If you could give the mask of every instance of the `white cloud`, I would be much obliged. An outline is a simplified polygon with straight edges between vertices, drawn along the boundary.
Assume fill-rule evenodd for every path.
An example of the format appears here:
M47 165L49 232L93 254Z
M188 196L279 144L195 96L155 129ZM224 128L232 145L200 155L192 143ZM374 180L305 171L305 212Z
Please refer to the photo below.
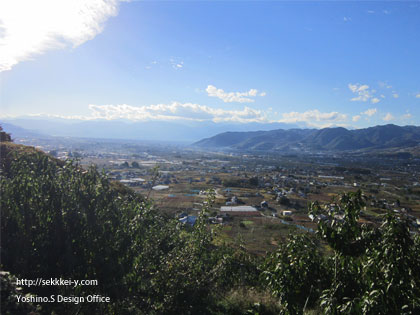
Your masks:
M353 122L357 122L362 118L363 118L364 116L365 120L369 120L369 117L371 117L377 113L377 109L376 108L372 108L362 112L360 112L360 114L353 116L352 119Z
M151 69L158 64L158 62L154 60L155 61L152 61L148 64L150 65L145 66L145 69L149 70Z
M419 98L420 98L420 93L419 93L414 97Z
M184 62L180 60L176 60L172 58L170 60L171 65L173 69L178 70L182 69L184 65Z
M169 104L160 104L144 106L133 106L125 104L115 105L88 105L91 112L91 116L84 119L104 119L108 120L121 119L126 119L136 121L159 120L181 120L204 121L224 122L228 121L245 123L248 122L268 122L267 113L263 111L250 108L245 106L242 110L229 110L218 108L212 108L208 106L191 103L185 103L173 102Z
M258 96L258 91L259 90L253 89L248 90L250 91L244 92L226 92L222 89L219 89L212 85L208 85L206 89L206 91L210 97L216 97L222 100L227 103L233 102L246 103L254 102L254 99L248 98L250 97L254 97ZM265 92L261 92L259 96L265 96L266 94Z
M405 113L407 114L402 115L402 119L404 120L412 118L412 115L409 113Z
M378 104L381 100L386 98L384 94L381 94L377 97L374 95L378 92L374 89L370 89L368 85L362 85L358 83L354 84L349 83L348 87L356 96L352 98L351 97L351 101L360 101L365 102L369 101L373 104ZM392 86L385 82L379 82L378 84L381 88L382 89L390 89L393 87ZM395 91L392 91L392 97L395 98L399 98L399 94Z
M251 89L248 91L248 95L253 97L257 96L258 90L255 89Z
M376 108L372 108L367 110L366 111L361 113L361 114L366 115L370 117L377 113L377 109Z
M32 59L36 55L44 53L49 50L65 48L69 46L74 48L93 38L103 30L105 21L110 17L117 15L119 0L23 0L19 1L13 0L1 0L0 5L0 72L10 69L19 62Z
M278 122L293 123L300 122L304 122L310 126L323 127L327 127L335 125L346 120L348 115L337 112L324 113L317 110L309 110L311 111L306 111L302 113L298 112L282 113L282 119L278 120Z
M386 82L379 81L378 84L381 88L385 88L390 89L392 88L392 86Z
M383 120L385 121L389 121L394 119L394 117L391 113L387 113L386 116L384 116Z
M108 120L125 119L133 121L180 121L184 120L195 121L212 121L217 123L224 122L251 123L251 122L266 123L280 122L289 123L295 123L300 122L304 123L308 126L321 128L335 126L342 126L347 127L344 123L347 118L346 114L335 112L321 112L318 110L311 110L304 112L297 112L281 113L281 119L273 119L273 115L278 115L277 112L272 113L272 108L265 110L258 110L246 106L238 110L229 110L221 108L214 108L204 105L188 103L173 102L169 104L161 104L141 106L134 106L125 104L111 105L95 105L93 104L87 105L91 112L90 116L68 116L48 114L34 114L33 116L68 119L85 120Z
M356 122L361 119L361 115L356 115L352 117L352 121L355 122Z
M362 85L357 83L355 84L348 83L348 87L353 93L357 95L356 97L351 98L351 101L361 101L365 102L369 100L373 96L371 91L369 91L369 86L367 85Z
M357 83L358 84L353 84L349 83L348 86L350 90L354 93L361 91L367 90L370 87L367 85L361 85Z
M351 17L344 17L343 20L344 22L348 22L352 20Z

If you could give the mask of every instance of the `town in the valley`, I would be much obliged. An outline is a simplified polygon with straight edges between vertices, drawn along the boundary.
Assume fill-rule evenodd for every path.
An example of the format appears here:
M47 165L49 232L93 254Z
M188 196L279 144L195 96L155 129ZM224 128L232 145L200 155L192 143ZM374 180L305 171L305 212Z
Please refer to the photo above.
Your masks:
M337 206L335 199L339 193L361 190L367 199L361 214L361 222L369 224L378 224L387 211L397 212L409 220L411 233L420 233L420 156L387 152L372 155L354 152L336 154L316 152L310 154L286 153L231 152L198 150L192 147L169 144L154 144L131 141L58 138L40 139L21 138L14 142L35 146L61 160L72 159L84 167L93 165L104 171L109 179L120 182L153 201L155 207L169 216L177 218L181 224L194 225L198 215L209 201L209 193L215 197L206 214L209 224L220 225L215 241L228 243L234 246L244 246L249 250L258 254L271 250L290 233L315 232L318 221L325 218L308 215L308 205L315 200L332 209Z

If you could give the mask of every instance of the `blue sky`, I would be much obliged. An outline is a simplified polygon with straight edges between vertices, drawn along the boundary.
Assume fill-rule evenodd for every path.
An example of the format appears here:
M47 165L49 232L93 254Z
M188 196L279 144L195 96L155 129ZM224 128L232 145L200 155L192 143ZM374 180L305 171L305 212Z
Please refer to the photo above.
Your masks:
M25 11L13 1L6 0L0 6L0 50L8 52L0 59L1 93L1 117L36 115L89 120L94 119L129 119L135 121L160 120L182 121L189 120L244 123L251 122L286 122L314 127L341 126L359 128L388 123L420 125L420 1L381 2L329 1L288 2L280 1L151 1L119 2L115 0L69 1L40 1L35 5L29 0Z

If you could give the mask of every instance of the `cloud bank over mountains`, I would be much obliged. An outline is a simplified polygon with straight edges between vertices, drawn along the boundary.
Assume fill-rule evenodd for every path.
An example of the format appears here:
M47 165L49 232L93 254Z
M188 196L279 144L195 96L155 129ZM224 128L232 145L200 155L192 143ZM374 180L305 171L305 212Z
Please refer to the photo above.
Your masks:
M243 123L252 122L264 122L268 121L266 113L260 110L256 110L245 106L242 110L229 110L221 108L214 108L204 105L188 103L173 102L169 104L162 104L143 106L133 106L124 104L120 105L88 105L92 113L90 119L104 119L108 120L121 119L125 119L137 121L156 120L183 120L202 121L225 122L239 122Z
M260 123L264 124L279 123L294 124L299 123L303 126L322 128L332 126L346 125L347 115L337 112L321 112L318 110L311 110L303 112L296 112L282 113L277 119L271 110L264 111L245 106L241 109L232 110L232 109L215 108L204 105L189 103L173 102L169 104L161 104L142 106L134 106L125 104L111 105L100 105L90 104L88 107L92 114L85 116L78 115L70 116L43 114L29 115L33 117L58 118L88 121L95 120L105 120L109 121L116 120L145 121L190 121L203 122L226 123Z

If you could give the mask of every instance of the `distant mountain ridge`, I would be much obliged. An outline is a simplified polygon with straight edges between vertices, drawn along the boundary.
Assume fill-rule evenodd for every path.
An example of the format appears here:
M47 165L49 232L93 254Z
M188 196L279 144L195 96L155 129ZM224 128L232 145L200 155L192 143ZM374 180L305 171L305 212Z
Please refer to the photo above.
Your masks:
M45 137L46 135L39 132L34 131L30 129L23 128L12 124L1 122L0 123L0 124L6 132L10 133L12 136L12 138L17 137Z
M363 129L351 130L340 127L317 129L292 129L286 130L280 129L268 131L240 132L227 132L219 134L209 138L203 139L192 145L201 148L226 149L250 151L254 150L259 151L296 150L311 151L315 150L326 151L373 149L400 148L412 147L420 145L420 127L416 126L400 126L389 124L388 125L376 126Z
M269 130L280 128L286 129L298 127L296 125L280 123L273 123L269 124L261 123L249 123L245 124L237 123L217 123L210 121L155 121L135 122L124 120L97 120L85 121L73 119L61 119L29 118L21 117L23 118L1 119L0 124L5 126L5 130L12 133L12 136L21 136L26 135L30 132L49 136L82 137L112 139L139 140L158 141L169 141L190 143L213 135L219 133L228 131Z

